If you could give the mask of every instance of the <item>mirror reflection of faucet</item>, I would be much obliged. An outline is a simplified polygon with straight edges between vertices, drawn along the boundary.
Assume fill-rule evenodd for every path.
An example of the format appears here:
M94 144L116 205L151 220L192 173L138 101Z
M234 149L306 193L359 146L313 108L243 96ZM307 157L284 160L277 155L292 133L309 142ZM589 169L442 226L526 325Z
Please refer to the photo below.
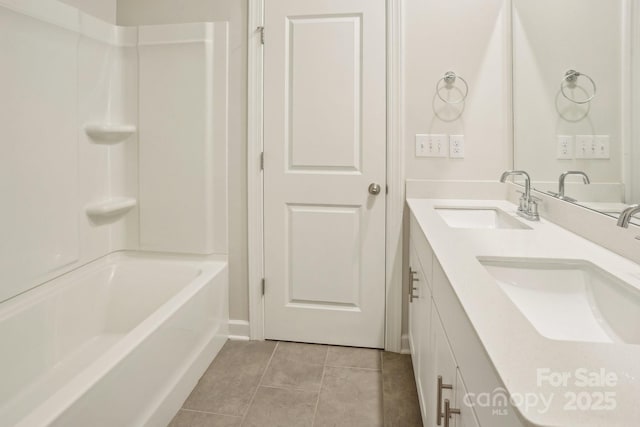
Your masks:
M628 228L633 216L640 213L640 204L633 204L626 208L620 215L617 222L617 226L625 228ZM637 236L636 239L640 241L640 236Z
M571 202L575 202L578 200L565 195L565 180L567 176L572 175L576 175L581 176L584 184L590 184L590 180L588 176L585 172L581 171L565 171L560 175L559 180L559 186L558 193L554 196L563 200Z

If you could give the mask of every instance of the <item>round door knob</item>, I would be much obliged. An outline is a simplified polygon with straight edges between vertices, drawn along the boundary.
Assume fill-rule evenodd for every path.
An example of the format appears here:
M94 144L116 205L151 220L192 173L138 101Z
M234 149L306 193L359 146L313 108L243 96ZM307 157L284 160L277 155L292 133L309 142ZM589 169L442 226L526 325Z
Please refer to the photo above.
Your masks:
M373 195L377 195L379 194L381 190L381 186L375 183L371 183L368 188L369 193Z

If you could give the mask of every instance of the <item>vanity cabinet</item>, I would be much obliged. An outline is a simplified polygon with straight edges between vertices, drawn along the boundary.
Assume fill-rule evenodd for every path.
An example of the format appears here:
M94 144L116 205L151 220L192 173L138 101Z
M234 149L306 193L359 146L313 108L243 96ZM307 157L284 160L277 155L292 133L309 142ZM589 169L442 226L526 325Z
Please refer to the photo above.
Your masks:
M473 399L464 400L468 393L475 397L480 393L487 393L492 397L504 389L485 350L458 300L452 287L426 237L411 214L410 233L410 281L414 298L409 304L409 342L424 427L445 427L444 415L438 419L438 410L443 415L445 408L445 400L448 400L453 411L460 410L449 418L449 427L519 427L523 425L512 407L495 408L490 406L468 405Z

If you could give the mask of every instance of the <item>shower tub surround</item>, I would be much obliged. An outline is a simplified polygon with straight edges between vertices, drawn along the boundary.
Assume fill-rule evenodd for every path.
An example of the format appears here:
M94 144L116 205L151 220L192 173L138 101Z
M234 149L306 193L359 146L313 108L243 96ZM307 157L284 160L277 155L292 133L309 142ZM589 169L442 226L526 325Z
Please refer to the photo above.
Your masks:
M211 361L228 338L227 267L224 261L204 260L200 257L172 256L122 252L109 255L0 305L0 340L3 344L0 360L0 426L156 426L168 424Z
M0 399L0 426L167 426L228 336L227 215L227 26L226 22L130 27L117 27L55 0L0 0L1 127L0 164L0 195L6 208L0 212Z

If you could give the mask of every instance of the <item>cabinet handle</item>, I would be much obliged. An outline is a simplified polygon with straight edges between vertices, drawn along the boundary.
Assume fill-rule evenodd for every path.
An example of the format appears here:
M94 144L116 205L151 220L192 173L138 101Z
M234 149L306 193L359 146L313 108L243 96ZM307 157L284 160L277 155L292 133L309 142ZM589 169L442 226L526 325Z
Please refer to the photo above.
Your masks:
M450 407L450 403L449 399L445 399L444 402L445 413L444 416L444 427L449 427L449 421L451 417L452 414L455 414L460 415L461 413L460 409Z
M412 293L418 289L415 287L410 287L409 297L410 299L410 303L412 303L414 299L418 299L420 297L418 296L413 294L415 293Z
M414 271L410 266L409 271L411 280L409 293L410 303L413 302L414 299L418 299L419 297L415 295L414 294L413 292L417 290L417 287L413 287L413 282L418 282L419 278L415 277L416 272L418 271Z
M441 375L438 375L437 380L437 402L436 419L436 423L439 427L441 425L442 419L444 416L442 409L442 394L443 389L453 390L453 386L450 384L443 384L443 380ZM448 421L445 421L445 426L448 426ZM444 400L448 402L448 399Z

